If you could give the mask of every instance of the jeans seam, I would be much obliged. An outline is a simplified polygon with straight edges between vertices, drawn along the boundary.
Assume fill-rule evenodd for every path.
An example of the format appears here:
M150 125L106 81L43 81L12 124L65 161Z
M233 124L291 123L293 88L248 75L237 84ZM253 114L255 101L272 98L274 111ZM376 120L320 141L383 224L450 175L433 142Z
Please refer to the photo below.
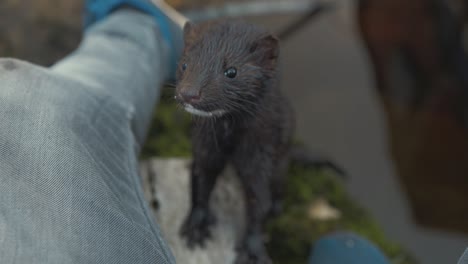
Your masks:
M132 174L133 187L135 192L136 192L137 198L140 204L140 208L144 214L144 215L153 234L157 240L159 245L164 252L164 257L165 255L167 263L172 263L173 258L168 255L169 253L166 249L170 250L166 242L164 246L163 245L162 236L161 232L156 229L155 224L155 218L150 216L146 205L147 203L142 194L142 187L141 177L139 171L137 170L136 174ZM131 166L133 162L128 155L127 160L128 166L132 167ZM137 142L132 131L133 138L131 139L133 144ZM139 164L136 159L136 164Z

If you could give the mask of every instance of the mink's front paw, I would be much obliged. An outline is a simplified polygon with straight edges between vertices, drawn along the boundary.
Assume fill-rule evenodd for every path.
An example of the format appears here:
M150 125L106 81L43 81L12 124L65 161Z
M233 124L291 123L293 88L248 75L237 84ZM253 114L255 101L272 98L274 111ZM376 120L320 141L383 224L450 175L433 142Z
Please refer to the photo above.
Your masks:
M249 238L247 238L241 247L237 249L237 256L234 264L272 264L272 261L268 255L264 246L262 238L259 236L252 236Z
M259 253L252 254L245 250L239 251L236 259L235 264L271 264L273 263L270 258L266 253Z
M211 233L210 229L212 225L214 225L216 221L214 216L212 214L208 209L192 209L188 217L185 221L180 231L180 235L186 239L187 246L192 249L196 246L204 247L207 239L211 238Z

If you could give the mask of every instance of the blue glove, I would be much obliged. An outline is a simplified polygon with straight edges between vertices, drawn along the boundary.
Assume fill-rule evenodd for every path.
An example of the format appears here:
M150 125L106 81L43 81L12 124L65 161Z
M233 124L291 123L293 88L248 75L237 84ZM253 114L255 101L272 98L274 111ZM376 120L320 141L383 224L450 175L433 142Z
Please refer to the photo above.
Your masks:
M351 264L388 264L390 263L377 247L370 242L358 236L351 233L336 233L324 237L318 240L314 245L313 250L308 263L311 264L344 264L342 263Z

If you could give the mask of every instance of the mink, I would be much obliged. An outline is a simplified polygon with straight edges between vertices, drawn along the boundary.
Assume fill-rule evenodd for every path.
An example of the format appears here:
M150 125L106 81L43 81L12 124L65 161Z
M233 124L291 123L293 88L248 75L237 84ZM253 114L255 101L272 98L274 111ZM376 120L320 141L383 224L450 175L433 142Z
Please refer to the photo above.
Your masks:
M188 22L184 27L184 50L177 69L175 98L184 109L193 115L192 130L193 160L191 167L191 209L181 229L181 234L187 241L189 247L202 246L211 235L210 228L216 221L209 207L209 200L217 178L228 163L232 164L242 184L245 193L247 214L246 229L239 243L237 257L235 263L272 263L266 251L263 236L263 226L268 217L280 211L287 168L290 160L292 140L294 132L294 115L291 105L280 89L278 75L279 40L273 34L259 26L238 20L219 20L195 24Z

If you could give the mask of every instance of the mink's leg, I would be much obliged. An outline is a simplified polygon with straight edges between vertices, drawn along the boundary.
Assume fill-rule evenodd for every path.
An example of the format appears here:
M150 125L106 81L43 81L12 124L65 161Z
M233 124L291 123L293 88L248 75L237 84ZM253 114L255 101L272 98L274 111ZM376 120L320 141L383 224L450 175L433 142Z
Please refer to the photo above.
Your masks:
M273 170L272 175L271 183L272 205L270 212L272 216L278 216L283 210L283 202L286 185L287 172L289 163L289 157L285 157L279 161Z
M274 167L270 155L258 150L248 156L236 159L235 164L236 169L244 187L246 196L247 217L246 226L246 232L238 247L238 254L235 264L244 264L248 263L255 264L268 264L272 263L267 253L264 245L263 232L263 225L270 210L272 205L271 188L271 183Z
M210 226L215 223L215 219L209 208L209 199L215 184L217 178L224 168L226 163L226 159L224 154L217 151L208 151L205 149L202 151L197 151L198 148L195 145L194 158L191 173L191 198L192 203L190 212L181 229L181 235L187 239L187 244L190 248L194 248L197 245L203 247L206 240L211 237Z

